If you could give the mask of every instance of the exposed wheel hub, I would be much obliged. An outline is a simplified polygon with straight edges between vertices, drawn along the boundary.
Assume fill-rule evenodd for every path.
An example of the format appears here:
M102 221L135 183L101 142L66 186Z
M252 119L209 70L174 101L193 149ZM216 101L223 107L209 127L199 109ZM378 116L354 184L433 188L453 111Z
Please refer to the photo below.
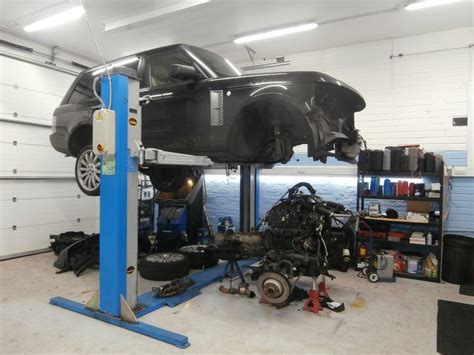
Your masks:
M277 306L281 306L286 305L290 298L291 294L291 286L289 280L283 275L277 272L267 271L260 275L257 281L257 288L260 295L263 301L270 304Z

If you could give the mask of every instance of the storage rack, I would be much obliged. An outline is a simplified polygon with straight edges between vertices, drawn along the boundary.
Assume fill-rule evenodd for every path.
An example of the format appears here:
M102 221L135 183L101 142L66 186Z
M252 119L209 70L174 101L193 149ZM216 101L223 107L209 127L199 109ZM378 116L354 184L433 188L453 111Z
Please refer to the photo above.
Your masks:
M407 172L385 171L364 171L358 168L357 201L357 211L365 210L365 200L391 200L414 201L424 201L437 203L439 212L439 222L427 222L409 221L401 219L395 219L379 217L371 217L367 216L363 219L368 222L376 222L392 224L401 224L426 227L430 227L436 229L438 245L428 245L410 244L409 242L397 241L390 241L385 239L372 238L372 244L375 249L386 249L395 250L401 252L418 252L425 256L432 252L438 260L438 265L436 277L432 277L404 272L394 272L395 276L413 279L435 282L440 282L442 269L442 254L443 228L446 217L445 207L448 189L446 188L448 183L447 175L445 171L444 164L441 164L441 168L439 172ZM440 182L440 197L435 197L380 195L366 194L363 189L365 178L373 176L387 178L398 178L422 179L426 182L428 178L431 182ZM354 255L358 255L357 251L360 242L370 243L370 238L364 238L356 235L354 245Z

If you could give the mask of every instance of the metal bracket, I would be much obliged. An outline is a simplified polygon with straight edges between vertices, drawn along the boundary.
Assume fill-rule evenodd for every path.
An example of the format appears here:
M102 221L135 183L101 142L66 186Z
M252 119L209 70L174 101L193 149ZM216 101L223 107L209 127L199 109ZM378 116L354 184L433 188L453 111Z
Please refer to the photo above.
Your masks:
M120 311L121 319L130 323L138 324L138 320L135 315L135 314L125 299L121 294L120 296Z
M159 149L151 148L146 148L142 154L143 161L143 165L167 165L194 166L201 166L205 167L213 165L212 160L207 157L203 156L196 156L165 151Z
M85 308L95 311L97 311L99 308L99 292L98 289L85 305Z

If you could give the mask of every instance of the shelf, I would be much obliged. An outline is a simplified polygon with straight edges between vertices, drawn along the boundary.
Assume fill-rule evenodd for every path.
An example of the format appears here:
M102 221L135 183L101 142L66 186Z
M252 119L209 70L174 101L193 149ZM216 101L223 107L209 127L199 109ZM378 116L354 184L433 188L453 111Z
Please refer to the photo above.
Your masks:
M369 176L367 175L376 176L383 176L404 177L414 178L429 177L437 177L441 176L442 172L406 172L386 171L359 171L359 175Z
M431 201L435 202L439 201L442 197L430 197L408 196L396 196L378 195L364 194L360 194L359 197L366 199L374 199L391 200L395 200L416 201Z
M395 248L398 248L402 246L404 247L408 247L413 249L434 251L435 252L439 252L441 246L437 245L429 245L411 244L408 242L391 241L384 239L373 238L372 242L375 244L380 244L382 243L391 246ZM370 243L370 239L365 237L357 237L358 241L366 243Z
M424 276L425 275L412 274L401 272L394 272L394 276L398 277L405 278L420 280L434 282L439 283L439 280L436 276L435 278Z
M402 219L395 219L383 217L371 217L365 216L367 217L363 217L364 220L380 222L394 223L409 224L421 225L430 226L437 226L440 224L437 222L425 222L409 221Z

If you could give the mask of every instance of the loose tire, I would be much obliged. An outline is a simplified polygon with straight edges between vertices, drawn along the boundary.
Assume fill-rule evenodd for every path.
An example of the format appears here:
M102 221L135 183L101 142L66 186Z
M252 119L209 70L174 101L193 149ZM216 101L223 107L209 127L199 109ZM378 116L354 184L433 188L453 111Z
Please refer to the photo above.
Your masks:
M158 253L156 254L151 254L142 259L140 263L139 270L141 277L148 280L159 281L168 281L181 278L189 274L189 261L187 257L181 254L175 253Z
M212 248L206 245L190 245L179 248L179 252L184 255L189 259L190 267L192 269L199 269L211 267L217 265L219 259L217 255Z
M89 196L98 196L100 193L100 160L98 156L93 152L91 144L82 149L77 157L75 167L75 176L77 184L82 192Z

